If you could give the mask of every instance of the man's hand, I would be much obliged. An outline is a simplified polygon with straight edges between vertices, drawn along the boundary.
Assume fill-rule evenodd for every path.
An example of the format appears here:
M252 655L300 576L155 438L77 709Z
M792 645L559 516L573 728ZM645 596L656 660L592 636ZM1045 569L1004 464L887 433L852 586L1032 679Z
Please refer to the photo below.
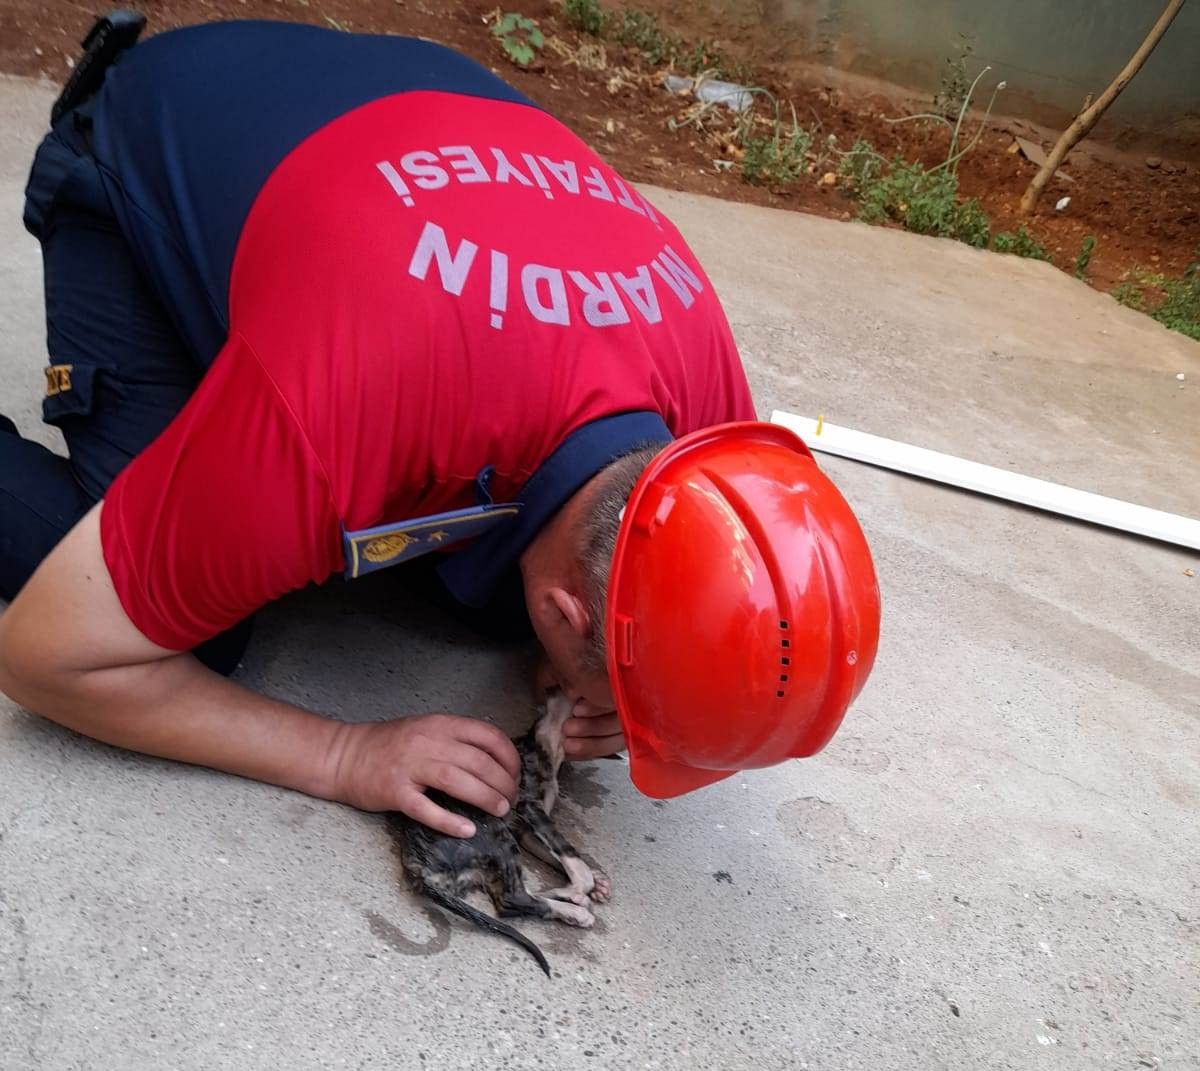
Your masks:
M462 837L472 836L476 829L469 820L434 803L425 795L426 789L435 789L501 818L516 798L521 761L510 739L494 726L474 719L444 715L428 715L381 723L340 725L335 743L336 757L332 798L367 811L396 810L442 833Z
M585 700L579 700L575 705L571 716L564 724L564 750L569 758L583 760L609 756L625 750L626 745L618 715L614 712L599 710Z

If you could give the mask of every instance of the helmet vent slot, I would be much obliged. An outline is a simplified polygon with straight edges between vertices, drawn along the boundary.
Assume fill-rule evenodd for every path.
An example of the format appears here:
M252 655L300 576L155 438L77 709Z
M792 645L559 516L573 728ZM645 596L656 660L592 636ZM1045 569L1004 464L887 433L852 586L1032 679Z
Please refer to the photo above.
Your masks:
M780 659L781 672L778 677L779 686L776 692L776 699L784 699L786 693L784 687L789 681L789 668L791 664L791 659L789 653L791 644L789 639L781 635L780 640L781 648L785 653L781 654ZM788 623L785 619L779 621L781 631L788 630Z

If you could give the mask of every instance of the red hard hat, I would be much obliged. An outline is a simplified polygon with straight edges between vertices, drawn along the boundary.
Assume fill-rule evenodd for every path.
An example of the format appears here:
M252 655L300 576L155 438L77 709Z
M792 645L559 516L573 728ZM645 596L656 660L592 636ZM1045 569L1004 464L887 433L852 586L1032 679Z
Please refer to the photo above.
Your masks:
M652 460L630 496L616 544L607 597L606 630L609 675L629 751L632 781L645 795L662 798L679 795L747 769L814 754L830 740L873 667L880 629L880 596L869 548L851 509L795 433L771 424L750 422L711 427L677 440Z

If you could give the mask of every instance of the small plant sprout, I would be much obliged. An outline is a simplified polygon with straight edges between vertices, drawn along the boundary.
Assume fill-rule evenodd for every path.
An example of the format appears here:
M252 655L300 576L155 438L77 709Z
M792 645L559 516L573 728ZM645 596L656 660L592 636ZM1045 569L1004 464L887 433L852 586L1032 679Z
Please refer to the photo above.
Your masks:
M1049 260L1049 255L1046 247L1035 238L1027 229L1025 225L1021 225L1016 232L1000 232L995 235L992 242L993 249L997 252L1009 254L1031 259L1044 260Z
M1077 279L1084 280L1093 253L1096 245L1096 238L1089 234L1083 240L1080 252L1075 261L1074 275Z
M492 28L492 33L498 40L504 52L515 65L525 68L531 64L545 43L545 37L536 22L516 12L506 12L498 18Z
M594 36L600 36L604 30L605 22L605 15L597 0L564 0L563 7L564 18L570 26L586 34Z
M1146 313L1169 329L1200 342L1200 246L1198 246L1193 259L1185 268L1181 276L1177 278L1136 268L1129 274L1133 277L1121 283L1112 291L1112 295L1119 303Z
M974 50L973 39L971 35L959 33L960 40L955 54L946 60L947 68L943 75L939 88L933 99L933 112L945 118L949 119L958 113L965 97L969 94L971 82L967 69L969 60Z

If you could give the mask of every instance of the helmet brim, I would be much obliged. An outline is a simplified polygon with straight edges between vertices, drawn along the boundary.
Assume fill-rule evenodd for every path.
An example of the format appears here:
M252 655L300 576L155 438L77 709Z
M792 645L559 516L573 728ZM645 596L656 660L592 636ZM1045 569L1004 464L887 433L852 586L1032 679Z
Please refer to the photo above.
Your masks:
M707 770L665 761L637 746L635 741L631 741L629 751L630 774L633 784L643 795L656 799L668 799L678 797L730 777L737 771L729 770Z

